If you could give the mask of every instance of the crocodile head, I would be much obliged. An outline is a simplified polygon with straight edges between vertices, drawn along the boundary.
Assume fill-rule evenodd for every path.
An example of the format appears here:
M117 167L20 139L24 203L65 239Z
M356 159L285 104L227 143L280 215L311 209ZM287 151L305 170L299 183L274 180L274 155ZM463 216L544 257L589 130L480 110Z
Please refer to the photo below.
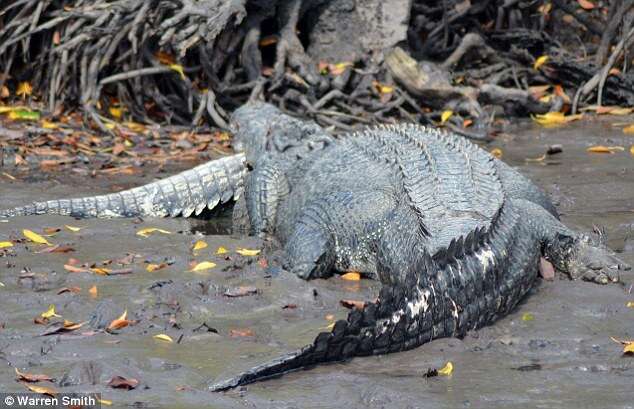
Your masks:
M230 127L234 136L233 143L233 149L237 152L245 152L248 164L257 164L259 158L265 154L269 157L278 155L289 161L304 157L308 152L325 147L330 144L332 137L318 125L312 122L303 121L286 115L275 106L260 101L246 104L234 111L231 118Z

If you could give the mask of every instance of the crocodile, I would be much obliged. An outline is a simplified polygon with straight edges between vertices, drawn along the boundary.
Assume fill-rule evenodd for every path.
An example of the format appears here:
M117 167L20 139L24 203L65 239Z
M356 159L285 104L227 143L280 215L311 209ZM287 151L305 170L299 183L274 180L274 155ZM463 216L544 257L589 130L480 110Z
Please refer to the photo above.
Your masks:
M556 209L545 193L518 172L466 139L439 129L414 124L382 125L336 138L314 123L290 117L269 104L255 103L237 109L232 116L236 155L214 161L169 178L119 193L88 198L41 202L0 212L0 217L48 213L65 214L78 217L189 216L235 198L234 225L263 237L274 237L283 247L283 267L303 278L325 278L336 272L355 271L381 281L382 287L377 299L351 311L346 319L337 321L331 331L322 332L306 347L249 370L231 379L210 385L210 390L221 391L326 362L347 360L353 357L408 350L441 337L460 337L509 313L528 292L537 279L541 257L551 262L556 268L569 276L603 284L618 281L620 271L629 269L599 238L571 230L560 222Z

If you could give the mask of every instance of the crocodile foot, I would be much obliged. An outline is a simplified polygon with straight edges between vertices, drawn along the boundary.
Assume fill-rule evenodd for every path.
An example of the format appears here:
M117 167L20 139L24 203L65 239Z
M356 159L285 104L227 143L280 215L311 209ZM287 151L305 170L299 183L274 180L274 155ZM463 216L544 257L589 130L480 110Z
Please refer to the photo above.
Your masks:
M576 239L575 243L570 252L564 271L568 273L572 279L579 279L600 284L616 283L620 281L620 273L631 268L628 264L620 260L615 253L602 244L594 240L587 236L582 236Z

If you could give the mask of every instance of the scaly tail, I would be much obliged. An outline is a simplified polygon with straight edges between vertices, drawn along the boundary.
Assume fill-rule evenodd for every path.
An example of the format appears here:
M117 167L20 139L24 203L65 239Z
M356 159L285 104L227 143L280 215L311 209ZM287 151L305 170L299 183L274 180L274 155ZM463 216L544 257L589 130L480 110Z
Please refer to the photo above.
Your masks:
M320 333L313 343L296 352L256 367L229 380L209 386L212 391L221 391L273 377L320 363L345 360L357 356L389 353L411 349L437 338L464 335L468 331L490 323L509 312L521 299L531 287L537 275L537 267L541 249L540 242L511 208L497 213L488 231L477 229L438 251L432 256L425 250L416 249L416 241L405 236L414 229L393 229L401 237L389 236L378 247L379 269L394 272L394 266L403 266L403 257L412 260L402 272L402 280L383 286L377 303L369 303L361 310L351 310L346 320L337 321L332 331Z
M188 217L193 213L198 215L206 208L212 209L219 203L224 203L241 194L243 189L243 182L247 171L244 154L237 154L206 163L181 173L146 185L115 193L90 197L37 202L17 208L0 211L0 218L45 214L56 214L77 217L94 217L105 218L142 216L151 217L181 216Z

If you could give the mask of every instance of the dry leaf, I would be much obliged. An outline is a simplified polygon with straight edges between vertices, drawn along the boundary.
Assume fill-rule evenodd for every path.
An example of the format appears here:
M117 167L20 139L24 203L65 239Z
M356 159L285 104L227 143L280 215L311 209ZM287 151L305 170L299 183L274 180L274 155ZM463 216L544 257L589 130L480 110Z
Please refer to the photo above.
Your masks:
M216 250L216 255L220 255L228 253L228 250L225 248L221 246Z
M147 265L146 270L146 271L151 272L157 271L167 267L167 265L166 263L162 263L158 264L151 263Z
M168 335L164 334L156 334L158 335L154 335L153 338L159 340L166 341L171 343L174 342L172 338Z
M595 6L591 1L587 0L577 0L578 4L585 10L591 10L595 8Z
M444 367L439 370L438 369L438 374L441 375L445 375L447 376L452 374L453 370L453 366L452 362L447 362Z
M180 75L181 79L184 80L186 79L183 66L178 64L172 64L168 67L172 70L176 72Z
M23 230L23 235L28 239L33 242L39 244L45 244L51 246L53 245L49 242L42 236L30 230L26 229Z
M77 232L81 230L83 228L71 226L69 225L65 225L65 228L73 232Z
M75 273L79 273L90 272L90 269L79 267L74 266L70 264L65 264L64 267L68 272Z
M231 289L227 289L224 294L225 296L233 298L237 297L241 297L250 295L255 294L258 292L257 288L253 286L242 286L235 288Z
M195 272L202 271L216 267L216 264L212 262L208 261L204 261L199 263L198 263L193 267L192 267L190 271Z
M42 120L41 123L42 128L47 129L58 129L59 127L59 125L53 122L51 122L47 120Z
M238 248L235 252L243 256L257 256L259 253L260 255L261 250L257 249L250 249Z
M362 278L361 277L360 273L356 272L349 272L342 275L341 274L341 278L344 280L353 281L358 281Z
M208 247L208 245L206 242L199 240L200 241L196 241L193 247L193 251L196 251L201 250Z
M491 155L499 159L502 158L503 154L503 151L499 148L495 148L490 151Z
M114 320L108 325L107 330L116 330L121 329L128 326L131 322L132 321L127 320L127 310L125 310L123 314L118 318Z
M139 381L133 378L125 378L121 376L113 376L109 382L108 381L108 386L113 388L117 388L131 390L137 387L139 383Z
M441 124L443 124L453 115L453 111L449 110L446 110L442 112L441 117Z
M522 320L525 321L533 321L535 317L534 316L533 314L529 313L524 313L522 316Z
M55 305L53 304L52 303L46 311L40 314L41 317L47 319L54 317L61 317L60 315L56 314L55 309Z
M567 104L571 104L571 99L565 92L562 86L560 85L555 85L554 88L554 93L561 98L562 98L563 102Z
M93 297L96 297L98 294L98 290L96 285L94 285L89 289L88 293Z
M59 393L56 389L52 387L33 385L29 384L25 382L21 382L26 388L33 392L47 395L54 396L58 393Z
M18 96L20 96L24 99L32 94L32 87L30 83L28 82L20 82L17 87L16 94Z
M252 330L247 328L248 329L231 329L228 334L232 337L250 337L255 335L253 331Z
M626 307L630 308L634 308L634 301L630 301L626 303Z
M630 134L634 134L634 124L631 124L624 128L623 129L623 133Z
M598 145L596 146L588 147L587 152L596 153L607 153L611 154L616 152L617 151L624 151L624 147L616 146L608 146Z
M6 248L13 247L13 243L8 241L3 241L5 242L0 242L0 249Z
M546 55L542 55L535 60L533 68L536 70L537 70L544 64L548 61L549 57Z
M170 232L162 229L156 228L146 228L139 230L136 234L142 237L147 238L150 234L154 233L171 234L173 234Z
M30 382L49 381L54 382L54 379L47 375L39 374L22 373L16 368L14 368L17 376L17 379L21 381Z
M580 119L584 116L581 114L565 116L562 112L549 112L542 115L539 114L534 116L532 119L541 125L547 126L560 125L576 120Z
M59 290L58 290L57 294L60 295L69 292L73 293L77 293L81 292L81 288L79 287L64 287Z
M102 404L108 406L112 406L113 402L109 400L102 399L96 398L97 401Z

